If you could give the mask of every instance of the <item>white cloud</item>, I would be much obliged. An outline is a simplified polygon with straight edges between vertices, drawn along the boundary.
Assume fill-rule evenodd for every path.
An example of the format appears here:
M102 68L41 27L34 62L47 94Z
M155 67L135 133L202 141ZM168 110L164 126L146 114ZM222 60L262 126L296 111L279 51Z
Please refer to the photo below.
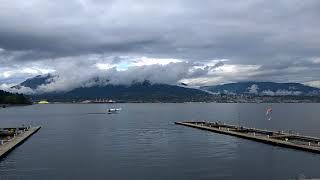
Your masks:
M106 63L96 63L95 65L98 69L103 70L107 70L112 68L115 67L114 65Z
M249 87L248 88L249 93L256 94L258 94L258 89L259 89L258 85L254 84Z
M270 90L265 90L260 93L263 95L274 96L275 94L276 93Z
M166 65L170 63L175 63L182 62L182 60L169 58L149 58L144 56L142 57L133 59L131 64L131 62L128 63L132 66L142 66L158 64L161 65Z
M275 93L275 95L299 95L303 92L298 91L294 91L282 90L277 90Z
M40 0L16 1L12 0L0 2L0 83L16 83L38 74L44 74L53 70L62 76L67 76L74 81L81 82L97 74L125 79L121 80L114 79L115 82L127 82L131 79L149 78L161 82L173 82L177 80L195 84L208 85L251 80L285 82L289 81L305 83L319 81L320 61L319 51L320 23L315 23L319 16L319 1L284 0L264 1L217 1L213 0L200 2L179 0L146 1L118 0L114 1L88 0L58 0L52 1ZM61 84L69 82L67 80L58 80ZM219 63L219 67L212 67ZM263 66L268 68L258 69ZM187 63L183 65L178 63Z
M41 92L54 91L64 91L83 86L91 86L95 84L105 84L109 83L116 84L129 84L135 81L141 81L148 80L155 83L177 84L183 82L191 86L215 85L219 84L249 80L254 80L259 81L260 79L272 81L279 80L274 78L273 74L277 75L282 73L284 69L269 71L261 68L261 65L249 64L237 64L227 59L217 59L203 62L199 61L191 61L183 59L158 58L142 56L110 56L103 54L88 54L90 55L73 56L38 62L27 62L19 66L8 67L0 69L0 83L12 84L21 82L27 78L42 74L51 73L58 75L54 78L54 82L40 87L37 91ZM306 71L305 68L288 68L289 77L283 77L290 80L289 75L296 76L297 71ZM313 86L317 86L317 81L306 81ZM247 90L252 93L256 93L255 86ZM92 82L92 79L98 77L98 80ZM285 92L273 92L280 94ZM272 92L265 92L267 94Z
M313 58L313 62L317 64L320 64L320 57L316 57L318 58Z
M30 94L34 94L35 92L35 91L27 87L22 87L18 89L14 88L10 88L12 87L16 85L17 84L11 84L3 83L1 84L0 85L0 90L3 90L8 92L17 93Z
M320 80L318 81L312 81L304 83L306 85L318 88L320 88Z
M299 95L303 93L300 91L295 91L281 90L282 89L278 90L275 92L270 90L266 90L260 93L263 95L276 96L292 95Z
M212 67L205 64L196 63L174 59L152 58L141 57L141 60L137 57L123 57L114 62L114 58L94 55L89 56L80 56L75 59L63 58L51 63L53 65L55 77L53 78L53 82L42 86L38 87L37 92L66 91L83 86L90 86L98 84L100 85L111 84L131 84L132 82L148 80L154 83L176 84L183 81L189 81L190 85L197 85L195 79L199 78L208 81L208 74L216 68L214 63ZM34 73L43 74L44 70L41 71L35 68L24 67L16 70L16 71L32 74ZM79 61L79 59L89 59L86 61ZM126 63L126 67L124 67L123 63ZM93 82L92 79L96 79Z
M52 73L56 70L43 68L38 67L34 67L30 66L32 67L11 67L1 68L0 66L0 82L6 80L16 83L18 83L19 80L31 77L38 75Z
M183 62L183 60L176 59L160 58L151 58L143 56L141 57L136 57L122 56L123 60L117 63L96 63L95 66L102 70L107 70L115 67L118 71L124 71L131 67L143 66L156 65L166 65L170 63L174 63Z

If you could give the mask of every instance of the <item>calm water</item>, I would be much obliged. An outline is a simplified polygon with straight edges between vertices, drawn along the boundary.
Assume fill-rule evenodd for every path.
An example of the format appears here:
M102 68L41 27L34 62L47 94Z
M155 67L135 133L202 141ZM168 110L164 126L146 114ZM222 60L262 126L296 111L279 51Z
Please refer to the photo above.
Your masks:
M218 120L234 124L238 124L238 111L242 125L279 130L292 130L309 135L320 136L320 104L273 104L273 119L268 122L264 116L267 104L204 104L194 103L192 104L120 104L115 107L123 107L121 113L109 115L103 113L109 105L97 104L60 104L38 105L0 109L0 127L13 126L29 123L33 125L42 125L43 127L40 131L0 162L0 179L30 179L34 180L53 179L74 179L78 180L97 179L130 179L134 180L149 179L269 179L283 179L296 178L302 174L307 177L320 178L320 155L272 146L251 141L182 126L174 125L174 121L193 120Z

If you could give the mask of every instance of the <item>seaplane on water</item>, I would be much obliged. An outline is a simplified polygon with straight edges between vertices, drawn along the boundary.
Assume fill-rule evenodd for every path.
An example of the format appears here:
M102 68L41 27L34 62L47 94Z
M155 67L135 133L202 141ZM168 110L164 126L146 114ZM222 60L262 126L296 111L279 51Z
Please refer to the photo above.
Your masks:
M122 108L108 108L107 111L108 114L111 114L116 113L122 110Z

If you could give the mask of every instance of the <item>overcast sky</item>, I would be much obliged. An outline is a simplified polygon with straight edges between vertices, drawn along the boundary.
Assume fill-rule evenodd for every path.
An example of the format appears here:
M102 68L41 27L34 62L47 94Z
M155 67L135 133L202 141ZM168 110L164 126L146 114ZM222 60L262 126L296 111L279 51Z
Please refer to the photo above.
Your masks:
M266 1L254 0L235 1L231 0L160 0L53 0L1 0L0 5L0 87L5 88L36 75L50 73L59 74L59 78L54 88L60 88L68 84L70 88L75 87L95 76L104 77L114 83L127 83L136 80L148 79L156 82L173 84L183 82L193 85L210 85L241 81L252 81L298 82L320 87L320 0L270 0Z

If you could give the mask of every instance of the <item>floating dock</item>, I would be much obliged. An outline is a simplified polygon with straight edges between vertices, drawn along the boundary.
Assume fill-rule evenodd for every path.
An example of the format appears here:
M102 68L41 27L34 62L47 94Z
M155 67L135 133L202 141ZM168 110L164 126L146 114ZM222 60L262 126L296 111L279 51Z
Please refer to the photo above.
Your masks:
M195 121L190 122L175 122L175 124L196 128L213 132L223 134L234 136L238 137L252 140L268 144L300 150L307 151L320 154L320 138L299 135L299 134L288 133L281 131L274 131L258 129L232 125L224 124L226 123L215 122Z
M41 126L33 127L29 127L31 126L27 127L9 128L0 128L0 160L3 158L10 152L15 148L21 144L35 133L41 128Z

